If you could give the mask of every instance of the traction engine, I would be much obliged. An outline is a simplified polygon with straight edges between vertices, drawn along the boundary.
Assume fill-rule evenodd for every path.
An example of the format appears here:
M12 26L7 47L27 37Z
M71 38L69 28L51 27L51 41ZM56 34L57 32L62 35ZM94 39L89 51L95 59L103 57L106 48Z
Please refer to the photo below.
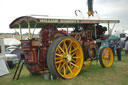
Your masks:
M23 51L23 53L21 54L24 61L24 64L28 70L31 74L38 74L46 72L49 72L54 76L58 78L66 79L70 79L76 77L80 72L83 66L89 66L92 62L94 60L98 61L99 60L102 67L106 67L107 68L112 66L113 62L113 55L112 51L109 47L105 47L101 49L100 48L102 41L108 39L111 33L109 35L105 35L105 33L109 28L101 26L100 24L108 23L108 27L110 23L119 23L119 20L98 20L78 19L65 19L49 17L50 18L44 17L38 18L30 16L23 16L16 19L10 24L10 28L16 29L18 28L20 29L21 41L21 47ZM32 37L30 30L33 29L37 29L37 27L41 29L39 33L39 38L36 38ZM29 37L27 40L23 39L22 38L22 29L28 29L29 31ZM92 0L89 0L88 4L90 4L88 15L90 16L92 15L93 17L94 13L92 7ZM66 31L61 28L66 28L67 30Z

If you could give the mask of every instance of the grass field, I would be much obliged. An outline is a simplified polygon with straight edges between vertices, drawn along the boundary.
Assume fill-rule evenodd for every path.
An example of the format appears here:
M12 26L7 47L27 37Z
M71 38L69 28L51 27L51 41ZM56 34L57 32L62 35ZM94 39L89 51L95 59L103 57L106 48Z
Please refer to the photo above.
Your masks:
M10 74L0 77L0 85L128 85L128 55L124 55L123 53L122 60L121 62L117 61L117 57L115 55L115 58L113 66L109 68L102 68L99 63L97 65L94 61L93 64L91 66L87 67L83 67L83 68L79 75L75 78L68 80L44 80L42 75L33 76L29 74L29 73L25 67L23 70L21 76L19 80L12 80L13 75L15 71L15 68L11 69L11 70Z

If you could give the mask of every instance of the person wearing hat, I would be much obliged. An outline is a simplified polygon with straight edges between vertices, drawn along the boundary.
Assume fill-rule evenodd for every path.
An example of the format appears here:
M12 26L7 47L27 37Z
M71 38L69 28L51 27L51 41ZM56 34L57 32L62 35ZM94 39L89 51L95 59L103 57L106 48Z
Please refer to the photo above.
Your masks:
M122 46L120 41L119 39L116 43L116 49L117 57L118 61L121 61L121 52Z
M114 57L115 55L115 45L113 40L111 40L109 46L112 50Z

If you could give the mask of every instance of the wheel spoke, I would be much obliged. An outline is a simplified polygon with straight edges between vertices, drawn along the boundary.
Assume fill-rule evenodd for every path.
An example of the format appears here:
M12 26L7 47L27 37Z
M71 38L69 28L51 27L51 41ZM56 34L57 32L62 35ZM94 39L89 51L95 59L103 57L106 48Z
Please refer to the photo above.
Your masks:
M70 53L72 45L72 42L70 42L70 44L68 46L68 53Z
M55 60L62 60L62 57L55 57Z
M78 48L78 47L74 49L70 52L70 54L79 49Z
M58 46L61 51L65 54L64 50L59 46Z
M62 60L58 60L60 61L56 61L55 64L62 63L64 61Z
M65 63L65 62L61 65L60 70L64 67Z
M72 48L72 41L70 41L70 44L68 46L68 53L70 53Z
M73 62L76 63L76 61L72 59Z
M64 45L66 52L67 53L68 53L68 49L65 41L64 40Z
M61 53L60 49L57 49L58 53Z
M60 72L60 68L61 64L60 62L57 68Z
M72 66L71 63L69 63L69 66L72 70Z
M75 59L80 59L80 57L72 57Z
M64 55L56 53L54 54L57 56L63 57L62 56Z
M75 51L73 54L70 55L73 56L77 53Z
M71 65L72 65L78 68L79 67L75 64L71 62L70 61Z
M67 66L71 74L73 73L70 66Z
M64 75L66 75L66 69L65 64L63 67L64 71Z

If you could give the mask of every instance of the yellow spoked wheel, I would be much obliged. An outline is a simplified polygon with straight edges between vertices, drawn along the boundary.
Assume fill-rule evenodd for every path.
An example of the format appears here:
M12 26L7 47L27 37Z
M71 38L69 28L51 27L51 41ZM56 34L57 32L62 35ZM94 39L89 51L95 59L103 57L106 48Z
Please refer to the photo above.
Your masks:
M84 66L90 66L92 64L92 60L93 59L89 58L85 61L84 62Z
M68 79L76 77L80 72L82 68L83 64L84 57L83 56L83 51L81 46L77 40L73 38L68 36L63 36L65 37L61 37L53 41L53 42L50 46L48 50L47 61L48 68L52 75L54 75L61 78Z
M108 47L104 47L103 49L102 47L100 54L99 59L100 57L100 63L102 67L107 67L107 68L112 66L113 62L113 58L114 58L112 50Z

